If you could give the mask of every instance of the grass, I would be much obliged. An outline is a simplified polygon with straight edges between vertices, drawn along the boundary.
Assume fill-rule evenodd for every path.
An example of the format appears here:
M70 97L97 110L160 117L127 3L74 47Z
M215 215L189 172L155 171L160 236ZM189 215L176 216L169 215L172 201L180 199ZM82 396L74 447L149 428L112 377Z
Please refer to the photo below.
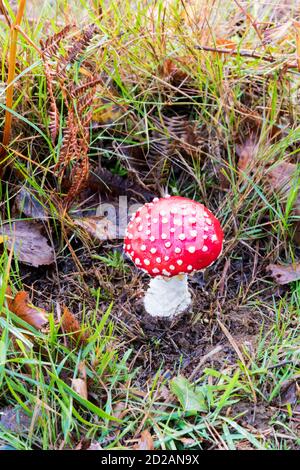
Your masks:
M48 269L27 268L3 248L1 257L0 382L0 444L19 449L86 448L95 441L103 449L133 448L144 429L151 433L155 449L299 449L299 393L292 388L299 378L300 333L299 328L299 281L284 288L276 287L264 269L271 262L294 262L300 254L293 236L295 217L293 207L299 186L296 174L286 200L268 184L270 169L282 161L297 163L300 135L298 98L299 74L295 58L296 36L292 30L286 39L264 44L257 31L296 16L293 1L284 8L258 2L246 6L250 17L234 2L206 1L199 7L187 2L78 1L70 3L58 0L53 8L46 1L36 9L27 4L18 39L14 97L12 133L6 156L8 163L1 189L1 214L3 222L21 218L14 206L15 197L23 186L42 204L48 216L43 225L56 253L56 266ZM143 203L149 194L179 194L202 202L219 216L226 236L222 258L204 274L204 281L197 277L190 281L194 303L189 315L171 325L151 325L141 312L139 300L149 280L123 258L120 240L99 243L75 228L62 207L67 188L54 170L61 146L66 113L59 88L56 92L61 111L59 135L55 145L51 143L45 73L38 50L39 40L58 32L65 24L75 22L78 28L94 22L100 31L80 58L70 68L70 77L78 84L81 64L87 60L104 79L94 98L98 121L91 127L89 153L92 174L99 175L99 166L112 172L110 181L98 175L98 190L88 189L73 204L72 211L78 215L91 214L101 202L116 204L124 189L117 190L120 181L133 183L127 194L131 202ZM38 332L7 309L4 296L8 284L15 290L28 289L35 303L50 312L49 328ZM84 346L76 343L61 329L60 310L64 303L75 313L90 338ZM9 37L9 27L3 22L0 27L2 51L1 72L0 119L4 126ZM254 136L257 146L256 158L243 172L239 171L237 146ZM85 399L71 388L72 379L80 377L80 363L85 362L89 395ZM201 50L200 45L215 48L224 39L235 42L238 54L221 54ZM4 1L12 22L16 12ZM62 50L75 39L72 31ZM274 125L281 131L272 139ZM8 425L7 413L14 414ZM245 50L257 54L247 57Z

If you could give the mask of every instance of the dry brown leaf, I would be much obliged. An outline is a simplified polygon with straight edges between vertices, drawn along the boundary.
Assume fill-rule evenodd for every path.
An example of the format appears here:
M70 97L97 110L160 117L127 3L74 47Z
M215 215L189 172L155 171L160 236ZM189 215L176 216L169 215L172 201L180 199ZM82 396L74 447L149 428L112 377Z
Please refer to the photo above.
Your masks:
M258 145L257 139L252 135L250 135L243 143L239 144L236 145L236 153L239 158L238 163L238 169L241 171L247 171L253 164L257 155Z
M298 401L300 397L300 377L298 374L298 376L283 382L281 386L280 393L280 401L282 405L289 404L295 405Z
M48 323L48 316L47 312L43 309L36 307L30 302L29 298L28 293L24 291L20 291L12 298L11 288L7 288L6 295L7 304L10 311L29 324L37 329L40 329Z
M73 378L72 380L71 387L76 393L82 397L87 400L88 398L87 378L86 367L84 362L79 363L78 372L78 378Z
M276 264L272 264L268 265L266 269L268 270L271 276L275 279L277 283L283 285L300 279L300 263L296 263L298 264L284 265Z
M40 201L36 198L34 193L30 191L23 185L17 193L15 199L15 204L17 209L19 213L23 213L27 217L29 217L35 220L47 219L47 213Z
M237 44L231 40L226 38L217 38L215 42L216 46L219 47L223 49L235 50L237 46Z
M154 444L153 439L149 431L147 430L143 430L145 431L142 431L139 439L137 443L133 447L134 450L153 450L154 448Z
M0 230L1 235L6 237L6 245L9 251L13 249L15 255L20 262L36 267L43 265L51 265L55 260L54 253L52 247L48 245L47 239L41 234L39 225L30 221L23 221L19 220L11 224L4 224Z
M92 217L85 217L73 219L74 223L88 232L92 236L97 239L101 240L105 240L112 239L116 236L115 231L116 233L116 228L112 222L106 217L100 216L94 216Z
M82 327L79 322L71 311L65 306L63 311L62 320L62 327L64 331L70 335L70 337L81 344L86 343L88 337L87 333L83 331Z

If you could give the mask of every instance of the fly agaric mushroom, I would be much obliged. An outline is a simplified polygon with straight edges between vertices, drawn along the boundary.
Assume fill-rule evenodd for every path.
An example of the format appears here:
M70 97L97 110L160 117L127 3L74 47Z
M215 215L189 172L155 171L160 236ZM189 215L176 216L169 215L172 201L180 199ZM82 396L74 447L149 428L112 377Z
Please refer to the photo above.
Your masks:
M213 214L203 205L195 201L179 196L167 196L163 198L156 198L151 202L144 205L133 214L125 232L124 251L137 267L149 274L152 278L144 299L144 305L146 310L151 316L170 317L183 312L191 304L191 296L188 290L187 275L203 269L211 265L219 256L222 250L223 232L219 222Z

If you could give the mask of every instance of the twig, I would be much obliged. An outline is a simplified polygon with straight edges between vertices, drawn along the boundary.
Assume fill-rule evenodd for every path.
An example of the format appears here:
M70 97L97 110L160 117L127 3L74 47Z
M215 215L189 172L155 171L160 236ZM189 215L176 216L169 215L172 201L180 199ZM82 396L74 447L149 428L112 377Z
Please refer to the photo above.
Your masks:
M11 21L8 14L6 7L3 2L4 1L0 0L0 11L5 18L6 21L9 27L11 27Z
M24 13L26 2L26 0L20 0L18 10L14 24L11 26L10 39L10 48L9 63L7 83L6 102L5 121L3 133L3 137L2 144L0 148L0 177L2 176L6 153L6 148L9 142L10 138L12 118L11 109L13 105L13 93L14 87L12 83L14 79L15 75L17 43L18 29L15 27L20 25Z
M223 48L223 49L218 48L214 47L206 46L198 45L200 46L195 46L196 49L210 52L214 52L218 53L223 54L237 55L243 57L247 57L266 61L270 63L276 63L276 57L272 56L263 55L253 52L255 51L243 50L235 50ZM288 68L298 69L297 68L297 64L287 63L283 64Z
M201 359L199 363L195 368L191 374L190 374L189 378L190 382L195 376L202 366L209 358L213 356L219 352L223 349L223 346L219 345L220 346L217 346L212 350L204 356Z

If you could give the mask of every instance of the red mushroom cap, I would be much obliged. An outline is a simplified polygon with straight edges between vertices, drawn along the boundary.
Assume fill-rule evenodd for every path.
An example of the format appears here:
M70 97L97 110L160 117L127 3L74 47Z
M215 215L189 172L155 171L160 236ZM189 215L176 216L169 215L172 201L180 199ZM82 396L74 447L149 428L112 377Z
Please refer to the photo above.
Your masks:
M215 261L222 251L223 231L217 218L203 205L197 202L183 197L171 196L163 198L156 198L150 203L146 203L132 216L125 233L124 246L124 251L137 266L152 276L174 276L200 270L207 267Z

